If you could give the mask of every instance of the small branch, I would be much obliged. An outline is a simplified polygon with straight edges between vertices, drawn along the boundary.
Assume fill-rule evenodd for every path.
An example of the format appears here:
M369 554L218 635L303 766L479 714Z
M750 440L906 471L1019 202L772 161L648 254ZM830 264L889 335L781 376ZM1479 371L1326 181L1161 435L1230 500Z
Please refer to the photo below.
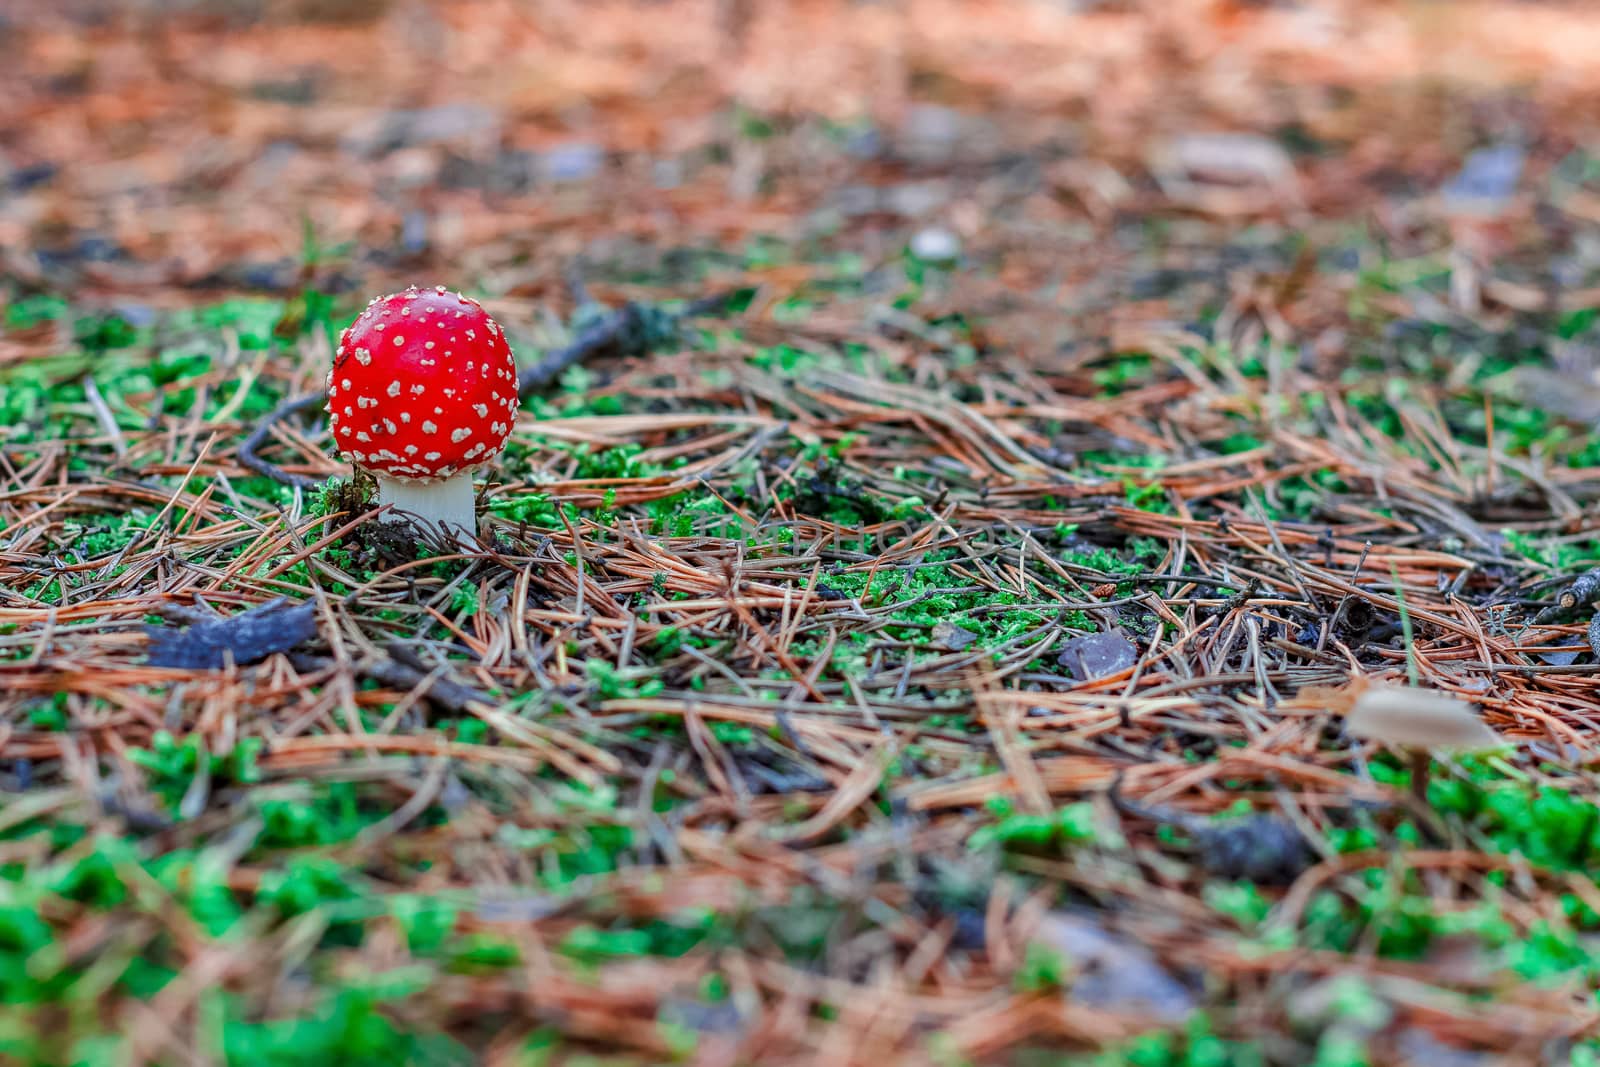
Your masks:
M394 658L398 646L391 645L386 649L390 658L355 662L351 665L356 673L387 688L408 692L426 681L428 687L418 695L442 710L458 714L467 712L472 704L491 703L485 694L442 677L434 677L429 681L432 672ZM297 652L290 654L290 661L298 672L311 673L334 668L337 663L330 657Z
M585 330L570 344L547 353L542 359L521 371L518 377L519 395L525 397L531 393L552 383L570 367L588 358L623 349L621 342L626 334L638 331L642 318L639 305L628 303L598 323Z
M243 465L254 472L282 483L304 489L313 489L323 484L323 480L310 478L286 470L261 458L257 452L265 443L273 427L284 420L321 404L325 398L321 391L288 399L263 420L237 448L237 457Z
M524 397L554 382L570 367L591 358L604 355L636 355L646 353L659 342L662 334L673 331L686 319L718 313L743 290L730 290L692 301L679 311L668 313L630 302L579 334L570 344L550 352L520 373L518 379L519 396Z
M126 440L115 418L98 387L93 374L84 375L82 384L86 397L90 403L97 421L111 442L119 461L126 457L128 449Z

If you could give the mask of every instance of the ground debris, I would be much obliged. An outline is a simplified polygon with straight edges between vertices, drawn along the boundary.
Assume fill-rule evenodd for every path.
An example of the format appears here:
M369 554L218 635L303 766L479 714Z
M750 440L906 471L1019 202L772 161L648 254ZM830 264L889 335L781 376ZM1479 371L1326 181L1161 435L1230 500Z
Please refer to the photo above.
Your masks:
M1075 1001L1111 1011L1137 1012L1159 1022L1175 1022L1184 1019L1195 1007L1195 996L1157 961L1156 956L1140 943L1105 928L1095 916L1053 911L1042 919L1034 935L1036 941L1061 954L1074 970L1067 994Z
M1595 308L1600 308L1600 142L1587 5L1538 0L1162 3L957 0L508 4L500 0L152 0L134 3L9 4L0 218L0 791L0 963L8 1051L17 1062L250 1060L434 1062L969 1062L1440 1063L1457 1046L1496 1064L1593 1059L1592 946L1572 874L1594 867L1595 694L1600 506ZM369 296L417 283L481 296L523 355L522 413L500 458L474 472L481 543L443 556L371 516L366 479L337 484L320 389L341 327ZM1496 756L1418 762L1347 727L1359 685L1414 685L1454 694L1506 745ZM239 671L152 666L254 657L275 643L236 632L281 595L264 632L304 619L310 638ZM1131 792L1118 822L1103 792L1121 769ZM336 24L301 17L337 6L371 13Z
M1219 877L1279 885L1291 881L1314 862L1315 856L1304 836L1297 828L1281 817L1259 814L1218 822L1213 822L1172 807L1148 805L1131 800L1124 795L1119 781L1114 783L1108 794L1114 806L1125 815L1178 829L1190 838L1190 848L1201 867Z
M1441 193L1448 211L1491 216L1501 214L1515 192L1526 162L1526 152L1519 145L1507 143L1476 150L1468 156L1460 171L1442 187Z
M1581 574L1561 590L1555 601L1535 615L1532 620L1533 625L1539 625L1557 620L1574 612L1594 612L1589 619L1585 634L1585 639L1596 663L1600 663L1600 611L1595 610L1600 607L1600 567ZM1547 655L1546 662L1560 662L1562 657L1551 658Z
M293 605L281 598L234 616L197 621L182 629L147 625L146 632L152 639L147 661L154 666L204 670L222 668L230 662L241 665L257 662L275 653L290 651L317 636L316 605L312 600Z
M1070 639L1064 643L1057 662L1067 669L1076 681L1085 681L1113 675L1130 668L1138 661L1138 648L1119 632L1102 632Z

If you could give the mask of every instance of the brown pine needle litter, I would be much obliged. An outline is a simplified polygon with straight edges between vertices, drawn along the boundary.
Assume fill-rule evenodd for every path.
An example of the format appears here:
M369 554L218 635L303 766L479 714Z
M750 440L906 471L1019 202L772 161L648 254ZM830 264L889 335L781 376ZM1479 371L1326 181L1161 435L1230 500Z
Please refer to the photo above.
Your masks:
M0 301L0 1063L94 1063L1478 1065L1600 1063L1600 794L1600 151L1594 18L1557 0L1046 3L1038 0L559 3L554 0L206 0L202 3L0 5ZM476 543L441 553L381 520L371 488L336 461L319 390L337 338L369 296L441 282L481 298L520 355L523 412L502 458L478 477Z

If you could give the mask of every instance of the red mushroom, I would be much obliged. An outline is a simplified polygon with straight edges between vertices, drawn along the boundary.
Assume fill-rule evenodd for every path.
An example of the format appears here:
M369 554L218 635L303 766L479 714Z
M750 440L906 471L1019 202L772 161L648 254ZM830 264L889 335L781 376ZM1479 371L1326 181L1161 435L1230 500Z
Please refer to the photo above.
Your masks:
M381 502L455 535L476 530L471 472L500 454L515 422L519 404L515 361L503 331L478 302L441 287L409 290L373 300L341 338L327 382L328 412L338 450L377 478Z

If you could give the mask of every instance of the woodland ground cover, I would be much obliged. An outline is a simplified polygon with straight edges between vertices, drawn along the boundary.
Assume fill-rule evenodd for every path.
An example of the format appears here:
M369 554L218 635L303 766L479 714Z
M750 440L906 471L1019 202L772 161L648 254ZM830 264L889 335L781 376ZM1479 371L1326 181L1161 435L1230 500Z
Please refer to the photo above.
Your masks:
M1596 578L1600 557L1600 135L1592 121L1591 20L1564 4L1225 3L261 4L219 2L7 12L14 59L0 83L0 785L0 1057L22 1063L582 1063L1583 1064L1597 1062ZM483 298L528 366L556 352L579 357L530 388L509 449L486 475L482 550L440 555L365 523L371 490L335 459L320 414L281 406L319 387L338 334L370 297L412 283L452 283ZM1429 765L1345 731L1342 713L1373 685L1420 685L1468 700L1504 745ZM269 620L213 668L182 637L234 617Z

